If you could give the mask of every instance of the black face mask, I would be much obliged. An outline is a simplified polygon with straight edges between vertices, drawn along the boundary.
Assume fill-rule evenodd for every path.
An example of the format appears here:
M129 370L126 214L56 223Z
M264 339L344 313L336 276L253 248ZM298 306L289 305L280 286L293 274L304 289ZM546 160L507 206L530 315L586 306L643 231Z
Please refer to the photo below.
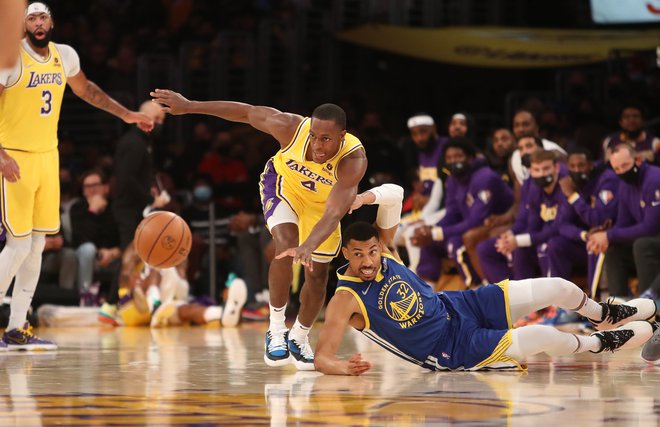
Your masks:
M546 188L552 184L554 180L554 176L552 175L545 175L547 176L535 177L533 179L535 184L542 188Z
M522 165L527 168L529 168L531 165L531 156L529 153L527 154L522 155L521 160Z
M639 172L640 172L639 168L635 163L631 169L623 173L616 175L627 184L633 185L637 184L639 179Z
M578 188L581 188L585 186L590 180L590 173L582 172L569 172L569 174L575 184Z
M637 138L641 135L642 131L641 129L637 130L631 131L626 131L626 134L629 140L637 140Z
M456 162L458 163L453 163L447 164L447 168L448 168L452 176L459 178L464 177L469 171L469 166L467 163L463 162Z

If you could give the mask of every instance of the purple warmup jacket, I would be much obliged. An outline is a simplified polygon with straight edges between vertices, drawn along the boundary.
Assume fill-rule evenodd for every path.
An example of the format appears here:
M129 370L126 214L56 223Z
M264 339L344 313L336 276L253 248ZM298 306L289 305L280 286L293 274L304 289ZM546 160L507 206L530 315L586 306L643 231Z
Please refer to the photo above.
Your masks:
M566 199L558 183L549 195L541 188L533 182L533 178L529 177L523 184L521 191L521 201L512 230L514 235L529 233L531 238L532 245L535 246L540 243L544 243L552 236L558 234L557 224L555 222L559 212L560 206ZM564 163L560 163L559 180L567 175L567 169Z
M487 166L483 161L475 160L470 175L461 180L451 175L447 180L445 200L446 215L436 224L442 228L445 239L455 236L459 236L470 229L482 225L484 220L491 214L500 214L509 209L513 202L513 196L511 188L503 181L498 174Z
M595 168L596 174L579 193L579 197L571 202L567 201L561 206L558 222L559 233L568 238L581 241L581 232L600 226L608 219L615 221L618 207L618 188L621 181L609 167L604 165L600 165Z
M607 236L610 243L630 243L639 237L660 235L660 167L650 165L643 163L640 168L640 176L639 183L631 185L621 181L619 188L619 204L615 226L607 231Z
M421 194L425 196L429 196L435 181L439 176L439 172L437 168L439 162L442 156L444 146L449 139L445 137L438 137L435 141L431 143L427 150L420 150L418 153L418 175L422 185L421 188Z

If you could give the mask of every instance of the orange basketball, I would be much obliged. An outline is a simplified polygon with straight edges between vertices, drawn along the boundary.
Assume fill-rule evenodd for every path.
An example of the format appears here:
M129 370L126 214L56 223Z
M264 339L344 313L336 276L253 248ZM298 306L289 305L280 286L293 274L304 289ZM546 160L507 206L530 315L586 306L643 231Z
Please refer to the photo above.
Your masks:
M171 212L163 211L157 211L149 215L142 220L136 229L134 239L134 245L139 256L148 265L158 268L168 268L178 265L186 259L190 251L192 241L190 227L181 217Z

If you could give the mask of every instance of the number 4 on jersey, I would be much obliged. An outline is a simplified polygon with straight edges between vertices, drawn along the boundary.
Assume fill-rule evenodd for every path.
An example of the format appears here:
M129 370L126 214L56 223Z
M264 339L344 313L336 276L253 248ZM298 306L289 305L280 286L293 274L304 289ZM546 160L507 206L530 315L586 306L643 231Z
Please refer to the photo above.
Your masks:
M317 192L316 191L316 183L313 181L309 180L307 181L301 181L300 184L304 187L311 191Z

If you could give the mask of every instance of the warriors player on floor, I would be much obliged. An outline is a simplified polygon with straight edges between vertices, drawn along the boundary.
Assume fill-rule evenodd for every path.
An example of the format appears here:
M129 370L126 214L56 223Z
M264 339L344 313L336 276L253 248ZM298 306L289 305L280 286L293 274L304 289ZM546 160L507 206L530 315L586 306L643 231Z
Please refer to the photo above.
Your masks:
M59 170L57 128L65 84L69 84L74 93L92 105L113 114L127 123L136 123L144 130L150 130L154 124L147 116L127 110L87 79L81 70L77 53L69 46L50 42L53 22L49 8L44 3L31 3L25 13L26 38L22 40L19 60L13 69L0 71L0 171L2 175L2 222L7 231L7 244L0 254L0 299L4 295L15 275L15 281L9 323L0 345L0 349L56 349L55 344L33 337L25 320L38 281L46 234L55 234L59 229Z
M290 357L298 369L314 370L314 355L308 343L308 333L324 302L327 282L328 264L340 251L340 234L339 221L347 212L357 193L357 186L366 171L367 160L360 141L354 136L346 132L346 114L341 108L333 104L324 104L316 108L310 118L283 112L273 108L235 102L217 101L204 102L190 101L175 92L158 89L151 94L155 101L165 106L165 111L175 114L195 113L212 115L231 121L247 123L257 129L270 134L280 143L281 148L275 156L268 161L260 182L263 210L268 227L274 238L277 256L269 266L270 314L270 327L266 334L265 363L270 366L280 366L289 363ZM305 265L305 284L301 292L301 303L299 315L289 333L285 324L285 311L292 279L292 261Z
M327 308L316 351L315 365L318 371L328 374L359 375L370 369L371 363L362 359L359 353L346 360L336 357L346 327L352 326L383 347L405 360L431 370L459 369L474 370L485 368L520 368L519 360L542 351L550 355L565 355L590 351L595 353L639 346L648 340L657 326L646 321L655 315L655 304L650 300L638 299L619 305L595 302L571 282L558 278L543 278L501 282L474 290L435 293L420 279L391 254L387 247L396 230L403 192L388 184L360 194L351 209L356 209L363 204L380 204L375 226L365 223L355 223L348 227L344 235L342 252L349 262L338 270L337 290ZM528 313L551 305L555 305L576 311L591 320L600 331L587 337L559 331L551 326L535 325L512 329L513 322Z

